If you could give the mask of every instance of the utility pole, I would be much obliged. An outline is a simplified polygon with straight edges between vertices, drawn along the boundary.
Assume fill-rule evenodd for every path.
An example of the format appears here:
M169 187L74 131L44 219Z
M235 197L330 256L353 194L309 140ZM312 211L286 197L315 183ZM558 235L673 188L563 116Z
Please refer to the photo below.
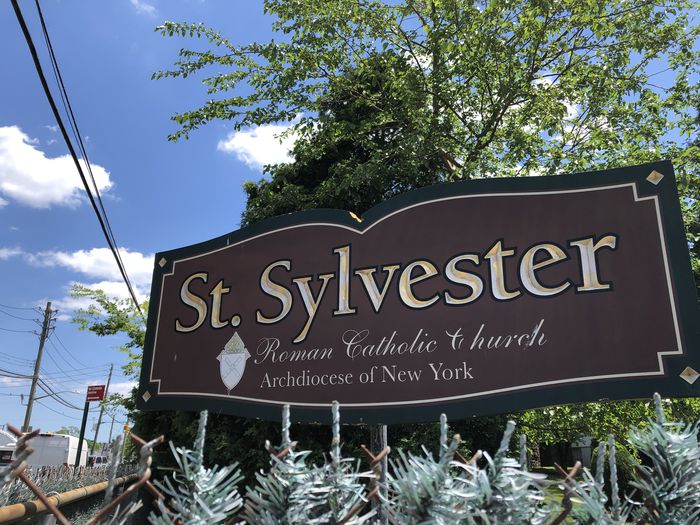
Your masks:
M97 441L99 431L104 410L105 403L106 397L107 399L113 368L113 364L111 364L107 382L105 390L105 399L101 403L99 415L94 438L90 452L91 456L94 452Z
M40 367L45 343L50 328L51 316L51 302L48 301L44 312L44 316L37 357L35 363L34 371L24 421L22 428L22 432L29 432L30 428L30 423L37 383L39 377Z
M112 419L110 427L109 436L107 442L108 445L111 445L112 435L114 425L116 414L117 413L113 412Z

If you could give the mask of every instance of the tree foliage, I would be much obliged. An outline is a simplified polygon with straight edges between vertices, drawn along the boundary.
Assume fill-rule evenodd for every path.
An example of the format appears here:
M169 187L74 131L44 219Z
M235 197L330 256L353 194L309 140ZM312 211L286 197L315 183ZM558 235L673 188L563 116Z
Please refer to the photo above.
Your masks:
M700 29L692 19L693 3L687 0L498 1L434 0L265 0L265 12L271 16L273 39L239 45L204 24L167 22L156 29L166 36L196 38L205 44L199 49L182 48L173 68L155 73L154 78L200 78L206 91L207 103L172 116L179 128L169 136L174 141L215 119L228 120L235 130L287 120L298 137L293 164L269 167L270 178L246 185L249 201L243 223L282 213L316 207L341 207L359 214L386 197L414 187L471 177L552 174L625 165L666 158L672 159L678 171L696 276L700 275L700 186L697 175L699 152L697 111L700 107L697 40Z
M104 291L75 284L71 289L71 294L74 298L90 300L88 306L84 308L76 310L73 320L81 330L88 330L99 336L122 334L126 336L127 341L119 346L119 350L126 354L128 360L122 371L128 376L137 379L139 374L145 335L145 325L140 313L130 299L118 299L107 295ZM148 311L148 300L141 305L142 311Z
M266 0L265 11L273 17L274 39L239 46L205 25L167 22L157 29L164 35L199 37L210 43L204 50L182 49L173 69L156 73L154 77L185 77L201 72L210 100L201 107L172 117L181 126L170 138L176 139L216 118L230 121L235 128L299 119L296 129L308 134L323 116L327 94L340 90L362 99L372 114L361 134L372 126L398 138L393 144L394 153L407 144L417 148L427 144L441 156L442 168L453 178L492 174L526 174L536 168L552 174L566 166L567 171L656 159L678 144L669 134L674 130L689 137L694 130L697 99L697 55L693 48L699 29L689 23L693 3L682 0L652 1L518 1L404 0L396 3L377 0ZM384 89L369 94L354 84L354 75L370 73ZM383 68L371 67L379 59ZM376 151L377 159L387 152Z
M63 426L53 432L53 433L67 435L75 437L79 437L80 433L80 428L76 426Z
M586 435L598 441L603 441L611 433L625 440L633 426L644 426L654 415L654 405L648 401L629 400L553 406L535 410L526 411L515 417L524 433L531 442L548 445L563 442L575 442ZM700 418L700 399L665 399L663 405L669 417L694 421Z

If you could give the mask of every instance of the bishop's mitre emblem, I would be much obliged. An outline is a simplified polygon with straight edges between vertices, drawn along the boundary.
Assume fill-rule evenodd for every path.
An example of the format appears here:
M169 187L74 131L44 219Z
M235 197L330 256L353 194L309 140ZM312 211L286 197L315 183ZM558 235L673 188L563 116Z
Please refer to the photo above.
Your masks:
M220 376L229 393L240 381L245 370L246 362L250 355L238 333L236 332L226 344L221 352L217 357L220 363Z

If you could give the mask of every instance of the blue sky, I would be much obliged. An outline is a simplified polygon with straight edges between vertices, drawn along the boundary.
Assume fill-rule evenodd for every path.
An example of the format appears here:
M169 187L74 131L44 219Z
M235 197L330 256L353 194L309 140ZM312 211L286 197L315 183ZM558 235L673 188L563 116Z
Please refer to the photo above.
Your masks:
M163 38L152 29L164 20L203 22L216 28L239 44L269 38L271 19L264 15L260 2L113 0L109 2L67 2L42 0L42 9L64 80L127 271L142 298L149 288L154 252L200 242L238 228L244 204L243 181L262 177L262 164L286 159L286 148L274 135L284 129L271 126L234 133L226 122L215 122L193 134L189 140L171 144L165 137L176 128L169 118L174 112L193 108L205 99L198 81L149 80L155 70L169 67L186 41ZM0 369L31 375L38 344L40 312L36 310L50 300L58 310L55 327L46 346L41 376L72 405L83 407L86 385L104 383L110 363L115 363L112 391L127 392L132 381L120 371L125 359L116 348L123 340L118 337L102 338L78 330L69 318L79 302L68 295L72 282L100 287L120 298L127 294L98 225L44 95L10 2L0 2L0 46L3 50L3 81L0 86L0 316ZM81 411L69 408L46 396L33 408L32 425L48 431L80 423ZM0 377L0 422L21 425L25 410L19 395L29 392L29 380ZM56 97L55 89L34 3L22 0L21 6ZM106 440L110 421L103 425L99 437ZM88 431L96 418L94 412L88 421Z

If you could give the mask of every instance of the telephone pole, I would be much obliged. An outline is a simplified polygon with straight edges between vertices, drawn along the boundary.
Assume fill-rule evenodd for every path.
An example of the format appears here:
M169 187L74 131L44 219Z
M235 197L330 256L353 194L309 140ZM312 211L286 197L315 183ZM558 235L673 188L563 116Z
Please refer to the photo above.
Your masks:
M22 428L22 432L29 432L30 428L30 423L37 383L39 377L40 367L44 349L44 345L50 329L51 315L51 302L48 301L44 312L44 316L37 357L35 363L34 370L27 407L26 409L24 422Z
M94 452L97 441L99 431L104 410L105 402L108 395L109 388L113 369L113 364L111 364L107 382L105 390L105 399L101 402L100 411L97 424L94 439L90 451L91 456Z
M117 413L113 412L112 419L110 427L109 436L107 442L108 445L111 445L112 441L112 437L113 429L115 421L116 414Z

